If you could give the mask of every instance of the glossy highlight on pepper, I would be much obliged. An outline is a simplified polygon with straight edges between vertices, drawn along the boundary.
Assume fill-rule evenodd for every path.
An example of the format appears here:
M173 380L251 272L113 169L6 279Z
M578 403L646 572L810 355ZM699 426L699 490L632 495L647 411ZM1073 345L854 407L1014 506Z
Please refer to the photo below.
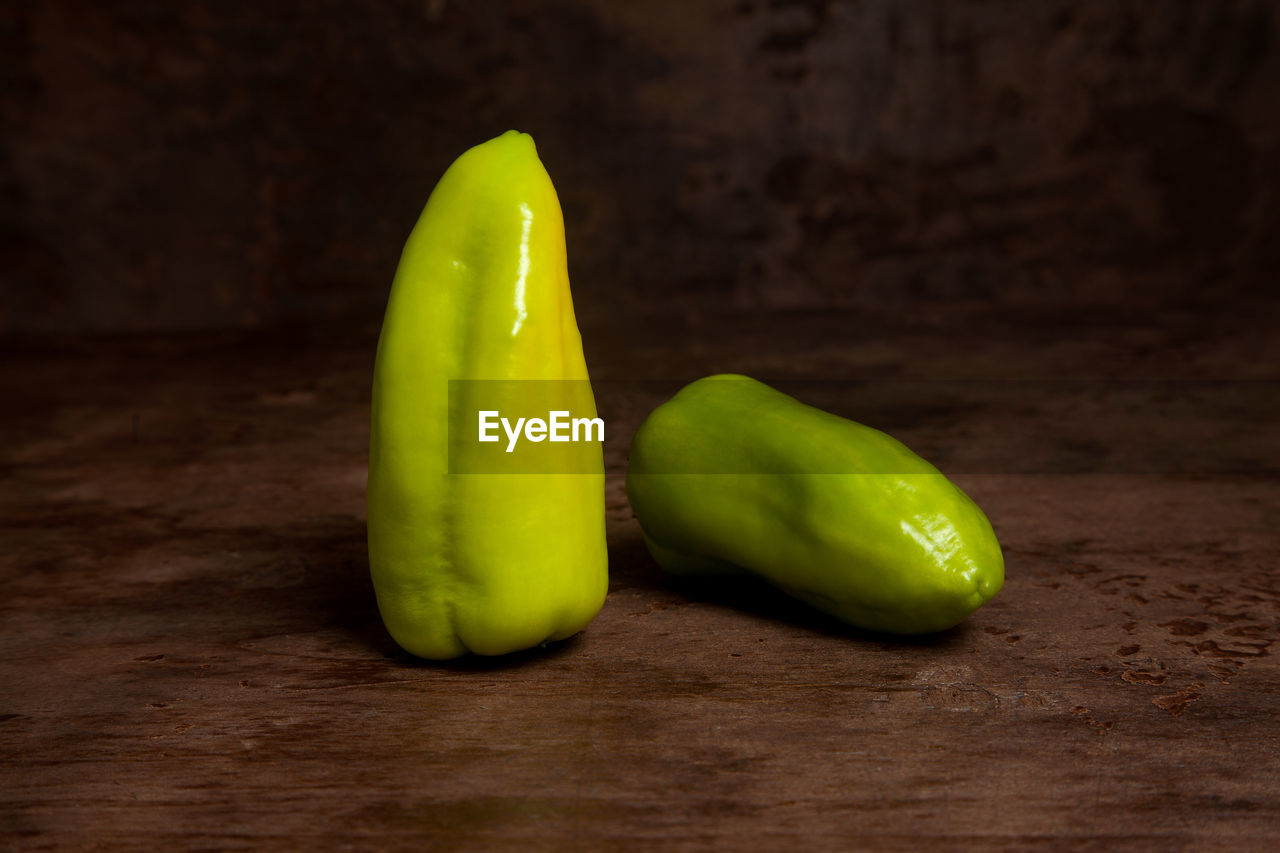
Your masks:
M726 575L749 573L856 627L901 634L931 633L955 626L998 592L1004 581L1003 555L989 521L975 503L928 462L885 433L817 409L745 376L726 375L703 378L685 387L644 420L632 441L626 489L651 554L669 572Z
M558 397L545 404L591 418L596 414L570 295L562 215L556 194L530 136L512 131L464 152L442 176L406 243L395 275L379 341L373 383L370 465L367 499L370 569L381 614L390 634L405 650L424 658L447 659L471 652L493 656L528 648L582 631L600 609L607 589L602 451L598 443L576 444L562 452L575 455L564 473L465 473L477 447L459 444L459 436L474 436L477 380L535 381Z

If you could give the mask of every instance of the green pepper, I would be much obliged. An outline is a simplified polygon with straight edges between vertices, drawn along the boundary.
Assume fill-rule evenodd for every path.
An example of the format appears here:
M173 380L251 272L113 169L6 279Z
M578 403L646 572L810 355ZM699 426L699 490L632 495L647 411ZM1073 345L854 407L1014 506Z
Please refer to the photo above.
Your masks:
M603 463L600 443L579 443L564 451L576 458L572 472L476 473L459 469L457 453L475 445L477 380L571 380L551 387L574 387L580 414L596 416L570 293L562 215L556 193L530 136L511 131L463 153L440 178L404 248L395 276L378 344L373 386L367 514L370 570L381 615L392 637L406 650L425 659L448 659L470 652L495 656L571 636L585 627L602 607L607 588Z
M854 626L883 632L915 634L939 631L957 624L1001 589L1004 574L1002 553L989 521L977 505L933 466L885 433L811 407L748 377L725 375L698 379L651 413L638 429L631 446L626 490L650 551L658 563L672 573L749 573Z

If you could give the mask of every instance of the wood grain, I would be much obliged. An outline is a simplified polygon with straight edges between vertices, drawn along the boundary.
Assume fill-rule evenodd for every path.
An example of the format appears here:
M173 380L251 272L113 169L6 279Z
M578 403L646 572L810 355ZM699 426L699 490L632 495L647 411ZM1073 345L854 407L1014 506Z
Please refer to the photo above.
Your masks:
M1129 324L1020 316L896 320L828 314L770 317L698 314L627 332L628 321L584 330L609 434L608 524L612 586L605 609L585 633L556 647L510 658L428 666L399 653L381 628L366 573L363 510L370 336L164 336L13 345L4 353L3 550L0 567L0 845L28 849L622 849L772 849L798 843L822 849L1092 850L1267 849L1280 832L1280 753L1275 645L1280 633L1280 464L1259 436L1273 435L1276 345L1264 332L1273 319L1162 317ZM958 630L912 641L851 632L765 589L673 583L646 555L620 486L627 439L651 402L646 380L679 380L726 368L779 378L967 380L986 390L1017 380L1042 391L1067 378L1083 383L1065 396L912 400L909 385L878 385L843 404L908 441L968 461L956 479L989 512L1007 553L1006 589ZM1168 433L1216 450L1176 464L1131 464L1070 443L1055 426L1071 415L1125 447ZM1253 394L1208 398L1173 417L1167 397L1197 379ZM1138 380L1136 399L1108 410L1099 381Z

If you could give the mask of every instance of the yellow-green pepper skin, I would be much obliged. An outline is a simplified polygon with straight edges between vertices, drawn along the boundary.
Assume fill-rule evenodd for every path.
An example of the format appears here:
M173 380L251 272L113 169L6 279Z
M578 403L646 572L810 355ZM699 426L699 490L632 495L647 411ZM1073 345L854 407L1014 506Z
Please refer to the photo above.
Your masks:
M579 380L590 415L596 415L570 293L562 215L556 193L529 136L512 131L464 152L441 177L405 246L396 272L379 340L373 385L367 514L370 569L381 615L392 637L408 652L427 659L449 659L471 652L486 655L509 653L573 635L585 627L601 608L607 589L603 463L600 443L580 443L567 452L584 454L575 473L459 473L450 469L450 447L475 434L475 421L450 412L450 380Z
M956 625L1000 590L1004 575L1002 552L987 518L972 500L926 461L884 433L806 405L759 382L739 375L707 376L687 386L649 415L633 438L625 487L652 556L672 573L751 573L851 625L880 632L916 634L940 631Z

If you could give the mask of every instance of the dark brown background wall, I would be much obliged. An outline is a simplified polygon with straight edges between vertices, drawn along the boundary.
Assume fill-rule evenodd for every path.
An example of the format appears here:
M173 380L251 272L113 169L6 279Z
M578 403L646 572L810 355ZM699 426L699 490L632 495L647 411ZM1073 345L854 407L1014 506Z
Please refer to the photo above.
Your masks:
M3 145L0 151L0 251L5 273L0 333L377 323L402 241L439 173L465 148L513 126L532 133L562 196L578 312L588 318L665 304L753 309L954 305L1037 306L1200 306L1265 299L1279 266L1280 180L1280 9L1268 0L1088 0L1084 2L857 0L458 2L19 2L0 15Z

